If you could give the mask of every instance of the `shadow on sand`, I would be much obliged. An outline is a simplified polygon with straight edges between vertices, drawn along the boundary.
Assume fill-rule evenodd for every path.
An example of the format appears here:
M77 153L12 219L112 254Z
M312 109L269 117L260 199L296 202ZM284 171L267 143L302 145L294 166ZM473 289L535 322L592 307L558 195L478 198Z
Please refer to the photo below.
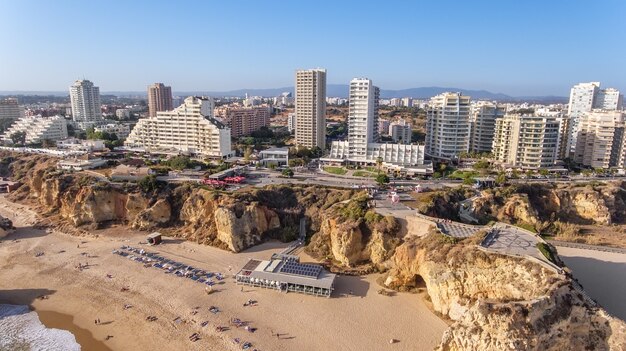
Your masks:
M607 311L611 314L625 321L626 321L626 305L622 299L626 294L626 280L617 277L623 277L626 270L626 262L615 262L605 261L587 257L573 256L559 256L572 271L573 276L582 286L589 296L595 300Z
M369 282L358 276L346 276L338 275L335 281L335 289L333 293L333 296L341 297L344 296L348 297L353 296L357 296L362 297L366 296L370 286Z
M0 241L4 241L17 240L34 238L46 236L47 235L46 230L36 228L32 226L26 227L19 227L5 237L0 240Z
M13 289L9 290L0 290L0 304L27 305L30 307L34 301L40 298L54 294L57 290L41 289Z

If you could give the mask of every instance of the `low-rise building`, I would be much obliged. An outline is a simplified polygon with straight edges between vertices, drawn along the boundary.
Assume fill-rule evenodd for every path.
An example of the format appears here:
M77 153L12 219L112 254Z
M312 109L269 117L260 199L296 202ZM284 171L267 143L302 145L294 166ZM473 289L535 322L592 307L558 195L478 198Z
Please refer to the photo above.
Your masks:
M230 128L213 118L213 100L208 97L198 97L192 96L185 99L183 104L172 111L158 111L156 117L148 117L139 120L126 140L125 145L130 148L142 148L148 152L174 152L201 155L205 157L224 159L232 156Z
M261 159L259 161L263 166L267 166L270 164L274 164L277 166L287 166L289 158L288 159L289 149L285 147L286 148L272 148L264 150L260 152Z
M130 133L130 125L121 123L111 123L103 125L94 127L94 132L106 132L110 134L115 134L118 139L123 139L127 138Z
M102 151L106 149L106 147L103 140L83 140L75 138L67 138L56 142L57 149L65 150L80 151L92 152L93 151Z
M57 167L59 169L73 171L79 171L91 169L100 167L107 164L107 160L100 157L94 157L86 154L84 155L75 157L62 160L58 162Z
M17 133L25 133L24 144L30 144L40 143L46 140L50 140L55 141L67 138L68 134L67 129L67 121L61 116L45 117L37 116L35 117L24 117L17 120L8 128L2 136L2 140L6 143L12 143L13 141L12 136Z
M138 167L130 165L119 165L112 170L110 177L112 181L127 181L136 182L149 175L154 174L149 167Z
M368 143L365 157L354 158L350 158L349 150L350 146L348 141L334 141L331 145L331 149L329 155L320 159L321 162L334 164L339 163L345 163L359 165L376 165L380 160L386 168L410 168L414 170L412 173L433 174L432 164L425 162L425 145L420 145L385 143Z

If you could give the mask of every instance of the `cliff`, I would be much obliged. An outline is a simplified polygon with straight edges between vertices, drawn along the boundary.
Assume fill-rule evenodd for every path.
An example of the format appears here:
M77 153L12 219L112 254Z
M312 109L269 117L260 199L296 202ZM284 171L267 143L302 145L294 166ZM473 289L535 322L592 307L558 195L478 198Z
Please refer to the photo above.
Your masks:
M384 284L391 288L410 288L421 287L426 289L434 310L451 319L453 323L445 333L437 350L623 350L626 345L626 323L609 316L602 310L588 304L584 297L574 290L569 278L524 259L483 252L474 245L475 239L469 239L456 243L435 232L422 239L414 238L397 247L393 260L394 265Z
M35 203L44 215L53 216L77 228L94 229L113 223L120 223L139 230L158 230L169 235L238 252L259 243L268 238L274 238L284 241L294 240L298 235L300 219L305 218L307 233L312 233L320 230L325 212L332 204L350 199L355 191L310 186L306 187L269 186L263 189L253 189L238 193L228 193L209 190L199 186L186 185L174 186L160 184L158 189L147 193L132 184L112 184L100 181L80 173L68 174L55 170L48 158L37 156L28 156L12 160L9 167L5 164L1 171L19 175L23 185L11 195L11 199L17 201L27 200Z
M383 263L389 259L400 242L396 235L399 231L399 225L393 216L384 217L376 213L368 207L367 197L364 193L350 200L336 204L327 212L323 220L319 231L313 236L305 251L317 259L329 261L335 268L346 267L352 268L362 264L373 264L374 267L361 267L365 270L376 268L382 269Z
M626 346L626 323L609 316L602 310L588 304L584 297L574 290L569 278L525 259L489 253L479 250L474 244L476 240L472 238L456 243L438 233L432 233L422 239L414 238L397 247L393 260L395 265L384 283L391 288L423 288L427 291L433 309L453 321L443 337L438 350L620 350Z

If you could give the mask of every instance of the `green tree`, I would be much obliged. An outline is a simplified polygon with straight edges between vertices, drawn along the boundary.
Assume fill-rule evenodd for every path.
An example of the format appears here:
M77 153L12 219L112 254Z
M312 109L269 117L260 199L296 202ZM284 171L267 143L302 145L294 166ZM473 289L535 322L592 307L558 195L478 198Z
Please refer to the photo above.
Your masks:
M479 160L471 167L476 170L482 170L489 169L491 166L490 162L486 160Z
M389 183L390 179L389 178L386 174L378 174L375 179L378 184L381 185Z
M13 144L17 145L21 145L21 146L25 145L26 141L26 132L23 131L12 133L10 137L13 143Z
M166 165L174 169L180 170L184 169L189 168L191 167L193 163L189 157L185 156L175 156L166 161Z
M291 169L292 168L286 168L282 171L282 175L286 177L290 177L289 178L293 177L294 173Z
M495 180L495 181L498 185L502 185L506 183L507 180L506 175L504 172L499 172Z
M540 175L544 176L544 177L549 175L549 171L546 169L540 169L539 172Z
M376 160L377 169L377 173L380 174L382 165L383 163L383 158L381 157L377 157Z
M48 139L44 139L42 142L42 147L47 148L55 147L56 146L56 142L54 140Z
M138 181L138 184L142 191L146 193L152 192L156 190L160 187L160 182L157 180L155 175L149 175L145 177L144 177Z

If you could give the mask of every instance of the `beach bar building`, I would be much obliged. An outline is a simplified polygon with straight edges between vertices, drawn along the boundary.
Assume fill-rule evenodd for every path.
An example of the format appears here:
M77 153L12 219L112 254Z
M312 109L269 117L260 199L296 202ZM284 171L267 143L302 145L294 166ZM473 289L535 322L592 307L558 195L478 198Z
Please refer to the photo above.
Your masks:
M326 297L330 297L334 288L334 282L336 275L325 271L321 266L313 264L303 264L299 262L299 256L276 254L269 260L262 260L250 259L236 275L236 283L246 285L277 290L283 292L296 292L318 296Z

